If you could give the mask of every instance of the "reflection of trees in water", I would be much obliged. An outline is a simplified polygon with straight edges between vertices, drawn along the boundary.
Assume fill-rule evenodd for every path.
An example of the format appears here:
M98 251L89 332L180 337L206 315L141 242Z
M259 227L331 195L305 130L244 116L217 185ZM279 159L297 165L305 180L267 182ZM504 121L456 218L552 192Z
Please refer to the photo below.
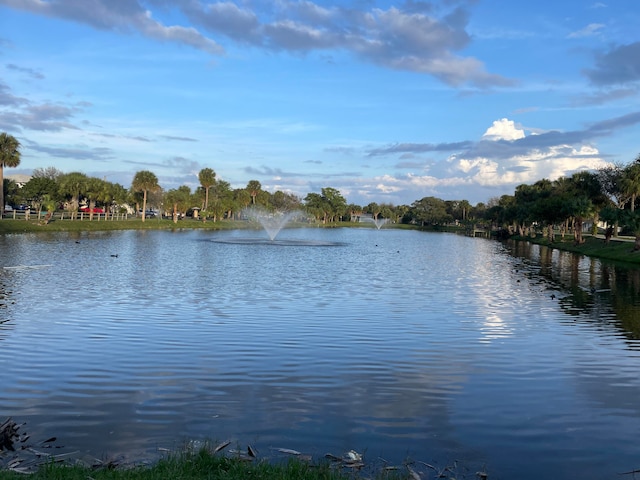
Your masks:
M0 340L5 337L5 331L9 329L9 323L8 306L12 303L11 296L12 292L11 292L6 274L4 270L0 269Z
M514 256L521 259L523 274L544 283L546 289L557 289L560 293L554 295L560 298L559 303L565 313L574 317L614 325L620 329L627 338L634 340L640 339L640 269L606 262L599 259L587 257L527 242L508 242L507 245Z
M617 294L612 296L612 308L616 312L617 320L625 331L631 334L630 338L634 340L640 339L640 270L636 269L616 269L616 280L615 285Z

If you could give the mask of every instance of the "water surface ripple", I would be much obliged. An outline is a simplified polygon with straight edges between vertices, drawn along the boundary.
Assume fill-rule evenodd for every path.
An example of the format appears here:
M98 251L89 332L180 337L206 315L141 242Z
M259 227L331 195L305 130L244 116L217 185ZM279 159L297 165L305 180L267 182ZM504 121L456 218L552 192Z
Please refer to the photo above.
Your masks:
M636 438L640 427L639 272L526 244L505 244L460 236L384 229L285 229L275 242L264 241L259 232L154 231L0 236L0 414L25 422L33 437L57 436L65 448L98 456L121 453L133 458L155 457L158 447L174 448L191 439L233 440L250 444L268 456L271 447L292 448L316 455L355 449L374 462L379 456L395 464L410 458L444 466L456 460L474 470L486 469L492 478L617 478L618 473L640 467Z

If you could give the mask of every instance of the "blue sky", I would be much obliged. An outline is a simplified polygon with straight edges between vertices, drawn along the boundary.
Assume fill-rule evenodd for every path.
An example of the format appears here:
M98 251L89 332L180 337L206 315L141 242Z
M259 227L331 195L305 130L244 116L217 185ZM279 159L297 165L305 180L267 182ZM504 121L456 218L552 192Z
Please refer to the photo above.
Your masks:
M23 143L21 166L4 174L30 173L33 168L53 166L65 172L79 171L128 186L137 170L153 170L164 188L198 185L197 172L208 166L237 189L257 179L267 191L281 190L302 196L328 186L338 189L350 203L409 204L426 196L484 202L513 191L517 185L603 166L610 162L628 164L640 154L640 4L639 0L522 2L457 0L392 2L369 0L344 1L70 0L0 0L0 129L13 135Z

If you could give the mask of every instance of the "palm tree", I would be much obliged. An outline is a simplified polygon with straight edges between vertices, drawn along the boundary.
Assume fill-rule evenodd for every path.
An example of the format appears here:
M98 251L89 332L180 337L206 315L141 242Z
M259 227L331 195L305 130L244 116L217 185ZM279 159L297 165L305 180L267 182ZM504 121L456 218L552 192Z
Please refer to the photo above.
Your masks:
M18 166L20 162L20 143L16 138L4 132L0 133L0 220L4 212L4 181L3 170L5 166L7 167L14 168Z
M79 172L71 172L71 173L63 175L58 180L59 184L60 194L64 197L71 200L71 204L69 208L71 212L71 219L76 216L79 204L80 196L84 195L89 178L87 175Z
M205 199L204 210L207 211L209 202L209 191L212 186L215 185L216 179L216 174L214 170L210 168L205 168L200 170L198 177L201 185L205 192Z
M178 218L178 214L180 213L184 214L188 209L191 204L191 192L189 186L184 185L176 189L169 190L164 197L164 200L166 204L171 206L172 212L173 222L177 224Z
M635 237L634 248L633 250L636 251L640 250L640 214L635 211L631 210L624 210L621 215L623 224L629 228L633 233Z
M256 204L256 198L258 194L261 190L261 185L259 181L255 180L250 180L248 183L246 188L250 195L252 204Z
M153 172L144 170L136 173L132 182L132 188L134 191L143 192L142 222L146 221L145 220L147 196L148 192L156 192L160 190L157 176Z
M224 213L231 210L232 198L233 193L229 183L222 180L217 180L213 186L212 193L212 207L213 221L215 222L218 218L222 219L224 217Z
M87 183L87 187L85 193L89 209L89 217L92 221L96 204L96 201L99 200L104 189L105 189L106 181L96 177L90 177Z
M633 213L635 209L636 198L640 195L640 155L634 160L635 161L624 168L621 182L622 190L630 200L630 209Z

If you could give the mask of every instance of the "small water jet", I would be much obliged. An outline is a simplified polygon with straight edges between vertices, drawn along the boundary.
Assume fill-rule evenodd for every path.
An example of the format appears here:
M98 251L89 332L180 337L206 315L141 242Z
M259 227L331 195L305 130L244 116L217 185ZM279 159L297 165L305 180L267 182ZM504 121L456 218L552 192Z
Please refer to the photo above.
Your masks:
M252 221L259 223L268 235L270 240L273 242L284 227L289 223L295 219L302 216L302 212L296 210L287 212L269 212L261 208L253 206L247 208L242 211L242 215Z
M270 212L259 207L254 206L244 209L241 213L241 217L257 224L264 229L269 238L244 238L233 235L221 237L216 236L212 241L216 243L242 245L290 246L312 246L323 247L344 246L345 243L303 238L296 238L282 239L276 238L282 229L283 229L290 223L294 221L307 222L307 216L303 211L297 210L285 212Z
M369 217L361 217L360 220L362 221L374 223L374 224L379 231L381 227L382 227L389 222L389 219L385 218L376 218L376 219Z

